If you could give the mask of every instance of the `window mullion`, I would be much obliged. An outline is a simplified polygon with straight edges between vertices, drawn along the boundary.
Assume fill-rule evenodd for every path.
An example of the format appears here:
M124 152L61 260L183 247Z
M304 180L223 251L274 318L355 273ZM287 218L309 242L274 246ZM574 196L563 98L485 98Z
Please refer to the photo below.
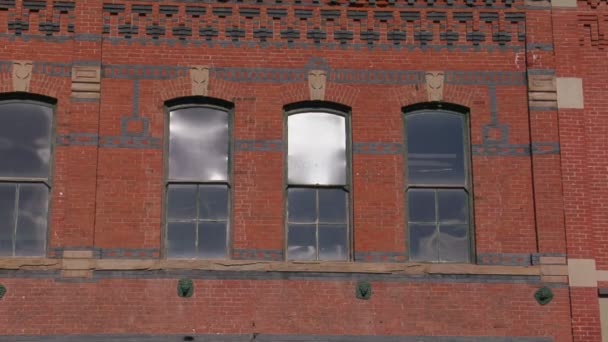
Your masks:
M14 214L13 212L14 218L14 223L12 241L12 255L15 256L16 254L16 245L17 235L18 217L19 202L20 188L20 184L17 184L15 188L15 195Z
M320 249L319 242L319 225L320 221L319 208L319 194L320 190L318 187L315 191L316 197L315 195L316 221L315 229L316 251L316 260L319 260L319 247Z
M438 189L434 189L434 194L435 214L436 220L435 224L436 232L435 230L437 242L436 240L436 245L437 261L440 261L440 243L439 245L440 237L440 225L439 208L438 199L439 191Z
M199 247L199 234L200 206L200 189L201 185L197 183L196 200L196 211L195 232L195 250L198 256L199 252L200 254Z

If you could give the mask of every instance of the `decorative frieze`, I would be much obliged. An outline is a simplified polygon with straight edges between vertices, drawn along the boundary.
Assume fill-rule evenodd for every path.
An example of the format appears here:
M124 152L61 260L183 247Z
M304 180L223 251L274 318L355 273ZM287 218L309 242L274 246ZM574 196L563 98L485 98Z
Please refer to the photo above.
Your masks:
M299 8L277 4L267 6L258 4L255 8L237 7L226 4L193 4L177 3L160 6L119 3L103 4L103 33L111 42L116 43L125 39L144 44L174 43L209 44L217 43L221 46L275 46L286 43L285 48L310 46L318 46L340 49L356 47L378 48L409 48L413 47L458 49L467 48L523 48L525 41L525 13L508 10L504 12L493 10L486 0L483 11L470 10L452 11L435 7L431 10L422 10L415 7L402 10L397 6L368 10L350 6L344 9L331 8Z
M72 35L75 30L75 16L74 14L76 3L72 1L58 1L22 0L19 7L16 0L4 0L0 2L0 22L6 23L8 31L16 35L29 34L41 34L45 36L61 36ZM4 12L6 17L2 18Z

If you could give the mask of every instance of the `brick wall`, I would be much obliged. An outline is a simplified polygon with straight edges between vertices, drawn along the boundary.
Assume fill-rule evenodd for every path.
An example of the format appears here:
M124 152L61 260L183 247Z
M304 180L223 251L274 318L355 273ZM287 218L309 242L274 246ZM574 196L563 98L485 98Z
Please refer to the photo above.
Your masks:
M14 92L14 61L34 62L26 92L56 97L54 161L47 259L31 261L0 260L0 282L9 290L0 303L0 335L221 334L446 336L536 339L540 341L599 341L599 312L592 302L596 288L571 290L563 281L548 283L537 265L540 255L596 259L599 270L607 267L603 236L605 183L604 80L606 2L580 1L577 8L556 7L545 1L420 1L225 1L221 2L84 0L76 2L9 0L0 4L0 93ZM200 272L129 263L107 270L84 267L84 278L66 278L63 250L91 251L92 260L163 260L165 101L194 94L190 70L197 65L209 68L207 95L234 103L231 262L236 271L214 274L217 263ZM310 272L284 261L284 106L311 99L306 76L310 70L324 70L328 76L324 99L351 107L352 140L353 260L340 272ZM429 101L425 74L430 71L444 71L443 101L469 107L473 190L476 265L451 265L444 273L407 262L402 107ZM536 76L584 78L585 109L560 109L554 100L536 102L528 81ZM82 94L75 68L101 69L100 92ZM177 298L175 281L181 277L195 278L196 290L193 299ZM374 294L370 301L356 300L353 292L357 280L372 280ZM421 272L374 272L368 262L423 268ZM542 307L533 298L536 288L551 286L556 299ZM281 271L248 273L247 265L270 261Z

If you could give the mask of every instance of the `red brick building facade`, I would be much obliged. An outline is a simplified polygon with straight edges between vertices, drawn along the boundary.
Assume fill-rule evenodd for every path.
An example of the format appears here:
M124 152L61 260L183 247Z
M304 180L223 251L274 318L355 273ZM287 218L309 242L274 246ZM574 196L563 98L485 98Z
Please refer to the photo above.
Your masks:
M274 341L601 342L600 297L608 287L608 239L602 234L608 221L607 117L608 3L602 0L211 0L0 0L0 165L0 340L5 341ZM181 109L219 113L219 130L182 140L176 128ZM206 151L219 151L220 176L180 177L173 156L196 169L211 160ZM174 219L171 190L192 191L197 214L190 221ZM302 224L288 208L301 193L313 196L314 223ZM225 197L222 217L203 218L204 193L213 186ZM294 118L310 112L337 123L332 130L316 122L303 134ZM325 221L329 189L341 198L341 219ZM205 254L210 240L200 237L206 224L220 232L219 254ZM454 203L449 194L457 194L461 219L442 219L444 203ZM444 117L456 120L461 138L433 125ZM339 177L324 181L313 174L326 166ZM313 161L305 167L290 159L300 151ZM431 173L460 172L456 183ZM434 204L429 221L414 219ZM334 137L338 147L327 153L325 139ZM337 164L313 159L338 154ZM195 227L194 240L177 227ZM296 151L297 136L306 136L302 150ZM205 147L177 157L192 144ZM197 123L183 121L182 129L198 129ZM36 209L27 209L27 196L38 202ZM440 162L438 158L456 158L458 165ZM221 138L205 143L199 139L216 135ZM309 153L305 147L315 143L319 149ZM195 254L179 254L191 245Z

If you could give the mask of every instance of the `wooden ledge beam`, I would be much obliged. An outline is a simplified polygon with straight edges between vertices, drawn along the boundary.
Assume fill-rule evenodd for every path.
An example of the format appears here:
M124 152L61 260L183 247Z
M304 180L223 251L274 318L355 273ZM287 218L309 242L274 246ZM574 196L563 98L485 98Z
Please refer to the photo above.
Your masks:
M297 262L230 260L213 261L207 260L157 260L115 259L84 259L79 261L83 262L86 260L86 269L96 271L177 270L243 271L278 272L350 273L387 274L422 275L426 274L483 275L536 276L541 274L540 266L508 266L461 264L429 264L409 262L403 263L373 263L351 262ZM34 258L8 258L0 260L0 270L69 270L74 269L73 261L66 261L62 259Z

